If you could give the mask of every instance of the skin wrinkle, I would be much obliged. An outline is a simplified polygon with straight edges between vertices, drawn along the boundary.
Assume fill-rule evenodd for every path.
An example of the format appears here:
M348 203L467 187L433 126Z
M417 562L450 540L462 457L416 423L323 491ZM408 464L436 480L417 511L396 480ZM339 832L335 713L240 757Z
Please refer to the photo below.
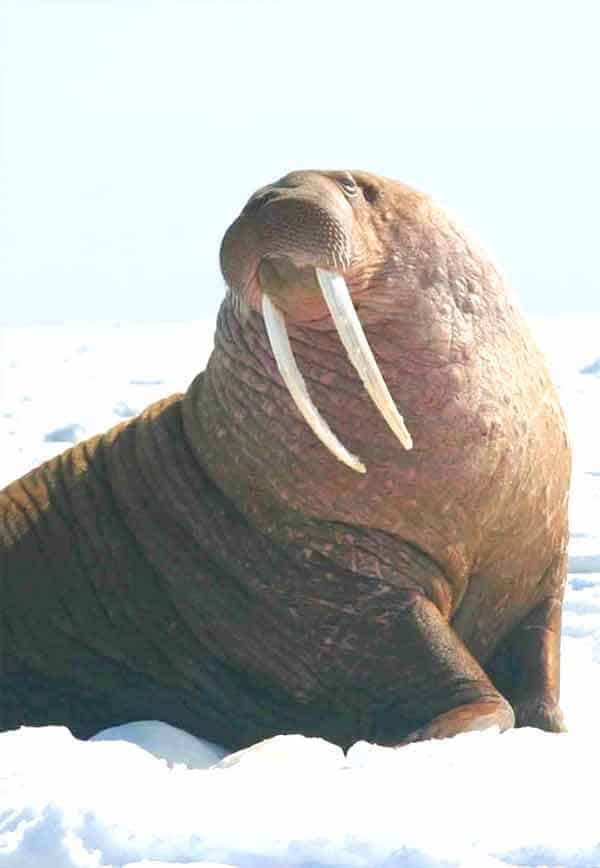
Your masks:
M195 643L196 639L196 631L188 629L186 613L179 610L171 595L167 594L169 602L169 608L165 614L167 619L171 620L178 625L178 634L181 635L182 625L186 633L185 640ZM174 663L173 656L165 652L169 646L163 644L163 649L157 645L158 637L150 621L147 626L146 639L155 647L161 659L172 669L179 671L179 667ZM164 594L165 588L165 582L161 580L159 575L152 565L148 575L156 577L156 589L159 593ZM137 474L135 480L135 485L138 489L142 484L146 485L146 489L150 494L149 501L152 496L151 490L143 480L143 474ZM176 545L170 553L171 560L175 565L180 557L180 548ZM152 521L152 515L151 511L145 511L144 516L144 523ZM156 530L156 536L160 538L160 523L156 522L154 526ZM125 519L127 522L127 512L122 510L123 505L119 504L119 508L123 513ZM119 452L110 452L112 458L117 458ZM130 528L134 539L136 538L135 528ZM146 560L148 555L142 548L141 552ZM204 650L204 646L199 646L200 650ZM193 679L190 679L190 684L193 684ZM151 566L151 560L147 561ZM151 536L155 536L154 531Z
M132 630L144 632L145 640L153 646L154 652L164 663L172 664L168 657L162 649L158 641L156 632L148 625L147 629L145 621L138 618L134 621L129 619ZM82 445L89 466L92 468L92 473L97 484L102 484L103 488L108 490L106 484L106 470L102 450L98 450L94 457L98 457L103 469L103 473L99 472L91 458L87 444ZM98 585L94 580L96 573L93 569L90 573L90 586L109 623L116 628L116 624L113 617L113 608L107 605ZM112 570L107 564L107 571L117 572L119 568L117 561L113 558L113 565ZM114 507L118 508L117 501L113 498ZM106 551L110 552L110 546L106 546ZM159 587L157 580L155 587ZM107 542L105 536L103 542ZM155 573L150 573L154 577Z
M350 363L346 363L346 358L342 359L342 368L339 367L339 358L337 368L333 365L318 364L315 359L305 356L299 351L302 347L300 341L294 340L292 344L296 361L301 359L303 364L299 366L306 382L322 388L335 389L336 394L342 393L350 397L356 397L357 385L362 388L359 377ZM351 413L353 408L351 402L348 408Z
M280 383L279 375L273 372L274 379L268 379L269 391L277 393L278 416L283 417L283 423L288 420L295 423L296 419L301 420L300 425L290 425L290 430L295 430L299 428L303 433L305 424L292 402L286 388ZM335 388L337 393L345 392L351 396L356 390L357 376L348 362L344 369L350 378L346 381L343 373L336 372L333 367L322 366L319 370L326 371L337 375L334 383L327 384L327 388ZM257 387L257 380L239 376L239 372L245 370L243 365L238 367L234 362L233 352L225 350L225 356L228 362L226 369L231 378L228 382L228 389L231 389L232 381L238 381L260 394L268 389ZM313 375L309 372L314 369L312 361L309 370L304 366L303 374L307 383L318 389L322 388L323 384L318 374ZM259 405L259 411L256 415L257 424L260 425L260 420L264 413L264 397L263 404ZM353 411L352 407L344 411L347 417L348 412L360 418L362 414L361 410ZM290 408L290 413L285 415L280 412L281 405L286 403ZM302 358L302 354L297 352L297 341L293 340L296 358ZM247 400L247 390L242 389L242 397ZM253 373L264 375L264 371L257 371L253 368ZM233 392L223 395L224 402ZM253 431L249 428L249 437ZM271 366L274 363L270 357ZM268 374L270 378L271 373L269 369Z
M249 438L256 440L262 436L261 423L263 419L284 426L284 434L288 429L290 434L300 432L300 436L305 439L307 432L304 421L300 417L290 399L286 389L277 380L269 381L270 392L277 392L270 404L274 409L275 418L266 412L265 398L263 398L256 415L252 414L255 421L255 426L246 428ZM243 388L238 392L234 392L232 386L239 381L245 386L258 391L256 381L238 377L239 370L244 370L243 366L238 367L232 364L226 368L230 377L227 382L227 392L216 392L217 399L227 403L232 399L240 406L248 406L247 388ZM306 380L319 388L323 385L319 379L314 379L307 374ZM281 405L287 403L291 411L285 414L281 414ZM281 443L292 442L290 437L281 437ZM340 391L340 377L335 384L336 391ZM233 359L233 355L226 351L226 360ZM355 383L350 386L349 391L356 388ZM338 414L334 413L330 418L335 419ZM348 373L352 370L348 364ZM323 448L319 445L315 444L316 448ZM284 425L289 422L288 426Z
M233 589L230 584L229 594L229 598L227 602L227 608L233 607L234 610L243 611L246 607L243 599L248 599L248 591L242 586L238 585L235 592L242 597L236 601L231 595ZM280 624L275 616L267 629L271 635L276 635L277 633L285 631L285 626ZM180 618L191 625L187 610L178 608ZM210 622L203 623L203 631L206 636L210 636L212 632ZM220 649L222 646L222 638L219 644L213 645L213 653L223 653ZM311 678L316 681L314 673L311 673ZM194 610L194 617L198 617L198 613ZM218 569L216 563L212 569ZM286 660L282 655L282 660ZM148 466L148 461L145 465Z
M282 444L296 442L300 442L304 445L308 436L313 437L293 405L286 389L276 382L271 382L272 390L277 390L277 404L272 403L276 408L276 417L281 418L281 404L287 404L290 409L283 417L284 422L290 420L289 431L295 435L294 440L290 437L281 440ZM350 416L356 418L358 425L364 416L366 411L370 413L371 404L365 392L361 406L355 409L346 407L340 402L330 407L329 420L335 426L335 421L341 417L346 419ZM262 418L271 418L263 398L255 418L256 433L250 425L247 429L249 439L254 439L261 426ZM315 380L305 368L305 375L308 384L312 384L313 397L319 406L319 400L318 396L323 386L318 373ZM349 363L345 363L344 369L355 381L347 386L349 394L356 390L358 378ZM222 401L227 403L234 393L236 402L240 400L236 394L231 391L233 383L228 380L227 392L223 394ZM328 384L327 388L335 388L336 393L341 395L342 391L343 378L339 374L334 384ZM233 365L231 370L228 363L227 370L236 382L238 378ZM244 383L255 389L257 385L244 379ZM247 401L247 395L244 390L241 397ZM315 448L319 449L324 448L315 442ZM281 461L285 460L285 456L279 456ZM228 352L227 359L233 358ZM345 352L340 344L341 353ZM298 452L295 459L299 458Z
M178 667L176 666L172 657L165 651L164 647L160 644L162 640L158 632L153 630L149 624L147 629L143 630L146 640L152 647L154 652L161 661L163 665L167 665L172 671L178 671ZM169 597L172 610L171 617L173 624L177 624L178 631L181 631L181 622L183 622L185 628L188 632L188 639L196 639L196 631L189 628L186 617L186 611L178 608L172 597ZM189 681L190 685L193 685L194 681L184 674L184 680ZM203 626L208 634L210 635L209 625L204 622ZM132 627L139 629L137 623L132 622ZM202 651L204 651L204 645L200 645Z
M143 652L145 656L148 643L153 644L152 631L146 630L144 623L140 624L140 618L133 615L134 606L127 606L125 602L135 596L130 582L118 595L119 621L115 617L115 611L114 598L112 606L107 600L105 595L101 591L101 585L94 579L95 571L91 569L86 569L84 574L90 576L89 586L103 613L111 629L115 633L123 629L127 630L132 636L142 634L146 644ZM109 572L115 575L122 575L114 556L112 560L114 566L112 570L107 565L104 576ZM109 657L120 662L124 662L128 659L122 654L116 654L112 651ZM128 660L133 669L137 668L134 661ZM136 647L139 647L139 638L136 638ZM100 650L100 646L94 642L94 647Z
M129 613L128 607L123 605L124 599L119 593L120 613L120 623L114 620L114 608L108 605L100 591L98 583L94 581L95 571L92 567L96 559L90 550L91 560L87 564L81 555L81 550L85 551L87 542L87 547L95 548L94 539L91 534L86 533L83 543L76 546L74 550L81 565L81 575L89 576L89 585L107 620L113 630L122 629L124 626L131 631L132 635L136 635L140 629L139 620L132 617ZM106 659L110 659L123 662L123 655L115 655L111 648L111 654L105 655ZM104 559L111 551L109 540L107 547L100 551ZM96 643L88 643L88 647L101 653L101 647ZM115 563L114 575L122 577L123 573L118 568L118 564ZM83 445L82 450L89 460L88 446ZM101 479L94 469L93 473L97 483ZM64 485L67 500L69 498L68 486ZM126 589L128 594L131 595L131 583ZM104 569L104 576L109 571L108 564ZM93 491L92 486L87 486L88 490ZM98 525L94 524L95 530L98 531ZM80 529L83 533L85 529L80 525ZM72 508L71 512L75 514L76 510ZM142 632L144 632L143 625L141 625ZM94 462L89 462L93 466Z
M236 364L240 364L243 369L247 369L259 376L274 363L268 348L263 339L261 342L261 332L256 326L255 315L251 312L245 322L243 328L239 326L235 319L231 319L227 314L230 308L230 304L225 304L219 314L217 336L215 346L224 359ZM236 328L235 339L232 331L232 327ZM264 336L264 327L262 332Z
M227 376L218 375L219 383L218 398L224 403L229 393L233 393L237 387L242 394L246 395L249 388L256 396L268 398L269 393L273 390L283 394L285 388L275 379L267 379L254 369L236 365L233 358L224 353L219 359L224 361L223 370ZM252 406L252 400L246 400L247 405ZM213 369L210 369L210 374L213 375Z
M27 476L21 482L21 491L27 496L28 502L32 507L32 514L35 514L35 509L37 505L35 494L27 488ZM62 506L56 510L58 517L65 527L69 526L68 520L65 514L64 509ZM60 475L56 477L55 484L56 488L62 490ZM68 618L70 618L70 614L64 603L63 599L59 599L61 606L66 612ZM36 536L36 523L31 523L30 526ZM76 545L73 549L78 558L80 556L79 555ZM55 568L54 569L54 578L57 579ZM40 510L41 514L45 511ZM29 477L31 480L33 477Z
M278 387L281 385L274 379L265 381L264 376L264 372L256 367L237 363L235 356L229 351L219 348L219 355L223 365L223 371L228 377L219 377L228 388L230 379L237 380L244 386L248 386L259 394L262 392L267 392L269 388Z
M240 377L240 369L232 364L231 368L227 367L229 375L226 388L213 390L214 399L221 403L223 411L231 409L231 400L241 411L241 424L238 430L243 427L245 417L252 418L255 424L247 427L249 437L255 444L260 442L265 430L265 424L282 426L282 434L285 435L287 430L285 423L288 419L291 423L295 422L293 416L289 417L281 413L280 406L288 400L287 392L277 381L271 381L268 389L257 388L257 380L253 378ZM252 402L248 402L248 387L262 400L256 403L256 412L251 411ZM269 391L276 394L277 401L271 399L270 404L273 409L273 413L267 413L265 402ZM289 426L293 431L294 425Z
M280 443L291 442L291 440L301 427L302 421L294 417L284 416L281 412L281 405L272 400L268 406L263 403L263 413L251 416L252 422L258 422L255 428L255 432L247 441L247 446L252 445L255 449L245 449L250 461L256 462L257 469L260 473L261 461L255 456L257 449L259 452L264 443L264 437L268 435L274 443ZM228 407L233 411L232 415L235 419L235 406L245 410L245 403L240 393L228 394ZM237 428L238 432L244 431L250 426L243 424L251 419L249 415L248 419L240 417L241 421ZM287 458L273 448L272 455L272 460L283 461Z
M243 439L245 452L251 462L255 450L247 447L253 446L257 450L264 441L265 434L269 433L273 434L280 428L280 440L285 441L288 430L284 423L288 420L280 411L280 402L269 399L266 394L262 396L261 411L249 409L247 399L249 386L254 390L254 385L244 381L238 382L237 377L233 376L228 381L226 389L213 389L214 400L220 403L223 412L227 412L235 426L236 432L248 431L248 437ZM272 389L277 391L282 401L287 401L287 393L275 382ZM246 424L251 418L255 425ZM291 423L289 428L293 430ZM291 418L290 423L295 420ZM235 424L238 419L239 423Z
M35 531L35 519L30 515L25 506L13 495L9 492L2 493L13 510L21 516L30 531ZM26 494L28 494L23 482L20 485L20 490ZM8 530L8 522L4 525ZM29 495L28 498L30 500Z
M35 498L29 490L26 484L26 478L19 481L19 492L26 496L26 503L18 502L8 491L7 495L10 502L15 505L25 519L30 529L35 530L38 510L38 505ZM27 506L31 507L28 510Z
M3 587L2 625L3 627L3 637L4 641L3 645L0 672L11 671L11 659L13 661L19 657L19 649L22 648L22 653L37 656L37 660L43 660L41 653L36 655L35 646L31 643L29 634L24 630L17 630L16 623L13 627L6 614L10 609L10 604L14 602L13 597L10 593L10 588ZM12 645L8 638L11 633L13 637ZM19 622L19 626L23 627L23 622Z
M67 620L66 624L72 624L73 620L73 614L67 602L67 593L60 595L57 600L60 607L66 615ZM34 509L37 504L34 496L23 480L21 486L21 490L27 495L28 501ZM53 626L60 630L66 636L73 636L65 628L64 621L53 618ZM59 513L61 519L66 526L67 523L65 517ZM57 485L60 485L60 481L57 479ZM57 580L56 573L53 579ZM74 547L74 551L77 551L77 547Z
M86 561L84 553L87 545L90 545L91 537L86 531L84 525L76 521L72 524L67 520L66 515L76 516L77 512L72 494L69 486L65 483L63 475L59 476L61 491L56 500L62 502L66 505L67 512L62 515L63 522L73 530L76 530L76 537L83 536L83 541L78 540L73 546L73 551L80 566L80 571L82 576L86 575L91 571L87 568L91 565ZM78 621L74 609L70 609L66 600L70 598L74 603L78 596L67 591L59 597L61 604L65 610L71 623ZM66 452L63 457L64 467L68 462L74 470L74 458L75 452ZM106 608L102 606L103 611L107 614ZM113 622L109 615L108 621Z
M405 590L419 590L427 595L443 611L449 611L449 599L445 589L445 579L442 567L426 553L404 540L399 548L397 539L379 532L374 536L369 536L367 527L359 532L353 527L327 525L321 528L320 532L323 539L329 540L332 529L341 535L336 545L330 544L328 550L321 555L333 565L342 568L347 567L347 560L343 553L347 551L359 552L365 550L369 559L376 559L378 568L371 576L381 579ZM306 538L314 543L317 538L314 529ZM438 576L431 582L432 567L437 568ZM390 553L386 559L384 544L389 541ZM296 540L295 545L302 545L302 536ZM361 575L369 575L361 564ZM370 541L374 548L367 548ZM372 594L373 588L372 582L369 587Z
M185 625L187 631L192 642L196 642L196 631L190 626L188 612L186 607L180 605L176 599L170 593L168 596L178 623ZM152 488L142 472L137 478L136 482L136 486L138 490L138 501L140 488L144 487L147 494L142 496L142 500L146 500L149 502L154 499L154 492ZM175 545L169 555L174 567L178 563L185 563L185 558L179 545ZM154 519L152 511L145 511L144 518L144 522L146 525L150 522L154 522L154 528L158 531L160 528L160 522ZM210 624L206 622L202 624L207 636L210 636ZM151 533L151 538L161 539L159 533ZM160 583L161 587L170 583L164 581ZM205 647L200 643L198 643L201 648ZM182 535L182 541L186 538ZM135 537L136 533L132 531Z

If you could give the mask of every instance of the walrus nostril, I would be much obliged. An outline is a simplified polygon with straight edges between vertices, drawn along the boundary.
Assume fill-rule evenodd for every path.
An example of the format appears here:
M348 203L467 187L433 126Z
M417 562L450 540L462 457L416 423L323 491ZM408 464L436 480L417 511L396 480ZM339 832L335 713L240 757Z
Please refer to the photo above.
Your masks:
M253 216L263 207L271 201L279 197L280 196L280 192L274 189L268 189L263 191L259 191L253 195L244 208L242 212L243 216Z

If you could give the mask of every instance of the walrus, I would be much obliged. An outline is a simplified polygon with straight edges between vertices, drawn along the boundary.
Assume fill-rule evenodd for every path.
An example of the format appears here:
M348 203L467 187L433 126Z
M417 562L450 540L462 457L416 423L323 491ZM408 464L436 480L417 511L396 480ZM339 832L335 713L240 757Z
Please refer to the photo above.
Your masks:
M138 719L159 719L236 750L281 732L320 736L345 748L360 738L392 746L491 727L531 726L554 732L565 728L558 700L561 605L565 580L570 452L565 420L546 367L503 275L479 245L434 200L408 186L361 171L296 171L254 193L224 236L219 257L227 289L218 317L213 354L185 394L162 399L137 417L70 449L8 486L1 496L3 658L1 726L64 724L83 739L108 726Z

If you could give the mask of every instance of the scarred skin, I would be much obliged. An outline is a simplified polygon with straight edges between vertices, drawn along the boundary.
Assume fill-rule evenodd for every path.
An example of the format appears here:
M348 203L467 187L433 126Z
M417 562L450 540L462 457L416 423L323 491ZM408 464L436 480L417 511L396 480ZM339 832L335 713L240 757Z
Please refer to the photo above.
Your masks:
M565 578L570 453L564 418L544 363L501 275L486 253L430 198L397 182L360 172L295 172L255 194L224 237L220 260L229 291L220 310L213 355L185 394L155 404L139 417L68 451L9 486L0 497L4 644L2 725L65 723L80 737L128 719L158 718L237 749L282 731L323 736L345 747L361 738L393 745L495 725L529 725L556 732L563 728L559 702L560 613ZM414 449L405 451L374 408L343 349L315 280L316 266L343 274L386 383L412 435ZM332 457L301 418L277 370L260 313L263 292L284 312L294 353L315 403L344 445L363 459L368 472L361 476Z

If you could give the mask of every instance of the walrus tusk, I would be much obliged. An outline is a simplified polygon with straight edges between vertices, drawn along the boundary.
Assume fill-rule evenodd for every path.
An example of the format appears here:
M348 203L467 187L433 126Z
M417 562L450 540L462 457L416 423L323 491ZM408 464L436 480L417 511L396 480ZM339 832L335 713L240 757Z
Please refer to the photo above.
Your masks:
M316 268L317 278L338 333L352 363L371 398L391 429L405 449L412 449L412 439L385 383L369 345L354 307L344 278L339 274Z
M267 294L262 295L262 307L265 324L273 353L280 373L299 411L307 423L326 448L337 458L355 471L362 473L366 472L366 466L342 445L312 402L303 377L295 361L287 332L284 316L273 304Z

